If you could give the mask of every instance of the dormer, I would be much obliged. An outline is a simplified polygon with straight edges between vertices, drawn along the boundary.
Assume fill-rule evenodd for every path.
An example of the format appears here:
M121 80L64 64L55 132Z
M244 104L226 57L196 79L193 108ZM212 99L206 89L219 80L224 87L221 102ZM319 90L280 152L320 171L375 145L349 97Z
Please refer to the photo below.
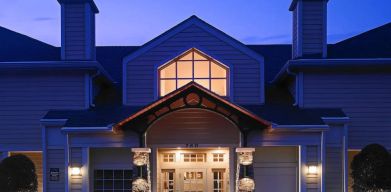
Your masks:
M263 57L243 44L217 29L208 24L195 16L193 16L144 45L134 52L123 59L123 103L126 105L144 105L150 103L190 82L194 82L202 86L213 93L232 102L240 104L260 104L264 103L264 61Z

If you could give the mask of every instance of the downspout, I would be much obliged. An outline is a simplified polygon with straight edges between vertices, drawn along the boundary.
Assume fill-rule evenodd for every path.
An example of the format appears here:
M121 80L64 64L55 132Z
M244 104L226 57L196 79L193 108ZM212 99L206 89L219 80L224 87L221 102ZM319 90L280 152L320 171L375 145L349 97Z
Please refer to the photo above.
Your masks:
M290 75L294 76L295 78L295 84L296 82L295 91L295 101L293 105L296 106L300 105L299 104L298 102L299 94L299 81L297 73L292 72L289 68L289 65L286 70L287 74Z
M96 77L100 75L101 73L102 72L98 71L93 75L91 76L89 90L89 95L90 105L91 107L95 107L95 104L93 102L93 98L94 100L93 95L93 81Z

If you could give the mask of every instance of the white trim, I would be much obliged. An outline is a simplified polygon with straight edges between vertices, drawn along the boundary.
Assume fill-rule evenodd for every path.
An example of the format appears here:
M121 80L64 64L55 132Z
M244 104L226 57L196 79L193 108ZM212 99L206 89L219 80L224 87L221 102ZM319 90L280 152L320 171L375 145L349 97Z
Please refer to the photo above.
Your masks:
M246 152L255 152L255 148L250 148L252 147L248 148L250 147L238 147L240 148L236 148L235 152L237 153Z
M328 131L330 127L328 126L330 125L279 125L273 124L271 129L270 132L319 132Z
M343 192L348 192L348 184L349 172L348 155L348 126L346 123L344 126L343 147L344 151L343 156L343 160L344 164L343 164L344 182L344 187Z
M344 123L342 124L348 123L350 122L350 118L348 117L321 117L324 122L328 124L331 123Z
M326 152L325 147L326 149L326 144L324 132L322 132L321 135L320 155L320 159L321 171L322 171L320 175L320 190L321 192L325 192L325 184L326 166Z
M67 119L40 119L41 124L44 126L57 126L61 127L65 125L65 123L69 120Z
M303 32L302 28L303 14L303 8L302 1L298 1L296 5L297 13L297 23L296 21L297 27L297 38L296 43L297 41L297 48L296 46L297 53L295 58L303 56L302 44L303 40Z
M304 145L299 145L299 174L298 172L299 180L299 192L306 192L306 176L305 172L306 164L306 148L308 148Z
M70 135L66 134L66 143L64 152L65 154L64 173L64 177L65 191L71 191L68 189L71 189L70 184L71 186L71 178L69 172L69 168L70 156L69 151L70 153L69 146L69 136Z
M47 148L46 131L46 127L42 127L41 129L42 133L41 132L42 138L42 174L42 186L43 192L46 192L47 173Z
M322 25L323 30L322 35L323 33L323 42L322 49L323 47L323 52L322 54L323 58L327 58L327 45L328 47L327 36L327 6L328 0L327 1L323 1L323 27Z
M84 132L112 132L113 130L111 125L110 125L106 127L65 127L61 128L61 131L64 132L73 132L77 133Z
M90 157L89 152L90 152L88 147L84 148L82 148L82 192L89 192L90 184L90 178L89 171L90 167L89 165Z

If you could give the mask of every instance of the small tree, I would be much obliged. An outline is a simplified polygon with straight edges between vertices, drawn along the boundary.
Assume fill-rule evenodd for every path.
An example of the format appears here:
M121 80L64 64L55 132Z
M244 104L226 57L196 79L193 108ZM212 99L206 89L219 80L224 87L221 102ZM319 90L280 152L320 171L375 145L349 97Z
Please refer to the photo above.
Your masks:
M24 155L15 155L4 159L0 164L0 190L6 192L36 192L38 183L37 181L37 177L34 164L29 158Z
M356 155L353 160L351 165L353 182L353 190L356 192L381 192L391 190L391 156L387 150L382 146L378 144L371 144L363 148L361 152Z

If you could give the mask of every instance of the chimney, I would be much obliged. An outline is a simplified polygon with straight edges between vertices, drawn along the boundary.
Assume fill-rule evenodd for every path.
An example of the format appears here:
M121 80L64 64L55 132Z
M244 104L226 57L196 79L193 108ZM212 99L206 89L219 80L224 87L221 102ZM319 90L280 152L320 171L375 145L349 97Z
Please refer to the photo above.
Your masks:
M99 12L99 11L93 0L57 0L61 6L61 60L96 60L95 55L96 51L95 44L95 14Z
M327 57L327 6L328 0L293 0L291 4L289 9L293 14L293 27L292 50L292 55L293 59L302 58L323 58Z

